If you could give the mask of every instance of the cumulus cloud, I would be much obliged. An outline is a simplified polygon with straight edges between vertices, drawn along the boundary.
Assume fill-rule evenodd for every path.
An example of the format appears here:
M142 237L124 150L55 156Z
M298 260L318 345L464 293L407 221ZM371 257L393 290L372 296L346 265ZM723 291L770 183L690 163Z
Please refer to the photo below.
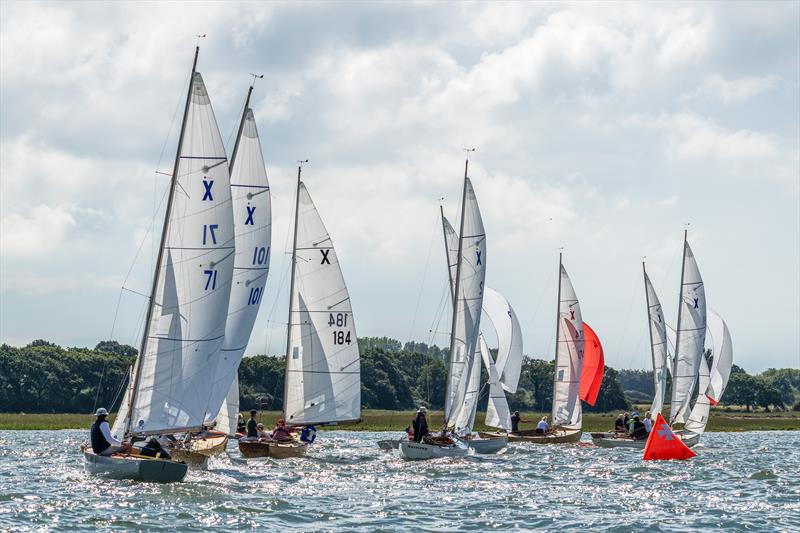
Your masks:
M724 104L741 103L766 92L773 88L779 81L778 76L774 75L747 77L735 79L728 79L720 74L706 76L700 86L696 90L682 96L683 101L701 97L716 100L721 100Z
M73 231L77 228L77 224L72 215L60 207L53 207L45 205L39 205L30 210L27 214L12 213L0 219L0 252L4 257L35 258L40 258L59 254L64 248L67 243L67 238L73 235Z

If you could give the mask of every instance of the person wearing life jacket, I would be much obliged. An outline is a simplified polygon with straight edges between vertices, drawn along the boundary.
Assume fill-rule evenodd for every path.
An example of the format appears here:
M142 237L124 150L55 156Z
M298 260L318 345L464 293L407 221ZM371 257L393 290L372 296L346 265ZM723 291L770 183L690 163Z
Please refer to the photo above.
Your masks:
M641 422L641 421L637 413L634 413L631 428L631 435L634 440L643 440L647 438L648 434L645 424Z
M101 407L96 412L97 419L92 425L90 429L90 437L92 449L96 455L110 456L117 452L130 450L130 446L114 438L110 431L110 427L106 419L108 415L108 411Z
M639 417L638 412L633 411L635 412L631 413L631 417L627 423L627 429L629 433L632 433L633 431L635 419Z
M168 460L171 459L171 455L164 449L157 437L151 437L147 442L145 446L141 448L139 454L143 456L164 459Z
M616 419L614 429L615 433L626 433L627 431L624 416L621 412Z
M256 417L257 411L254 409L250 411L250 418L247 423L247 435L245 435L249 438L258 438L258 433Z
M427 418L427 409L425 406L421 406L418 410L416 415L412 423L415 442L421 442L424 437L429 433Z
M279 441L293 440L291 436L285 425L285 419L282 418L278 420L276 425L272 433L272 439Z

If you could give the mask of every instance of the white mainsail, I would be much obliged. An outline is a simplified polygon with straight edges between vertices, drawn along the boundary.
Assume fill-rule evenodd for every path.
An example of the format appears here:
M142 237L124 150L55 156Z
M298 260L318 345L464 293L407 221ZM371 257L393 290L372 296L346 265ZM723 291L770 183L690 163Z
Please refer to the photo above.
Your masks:
M700 391L685 423L684 429L687 433L702 434L707 424L710 411L710 403L703 391L708 387L709 381L709 368L704 354L700 361L698 375L698 390Z
M238 378L234 378L227 395L223 402L216 419L217 423L214 429L226 433L229 437L234 437L238 426L239 402L239 395Z
M505 392L500 382L499 376L491 357L489 349L482 335L480 336L480 349L483 362L486 365L489 376L489 395L486 413L485 422L487 426L503 429L507 431L511 430L510 412Z
M268 275L271 252L271 206L270 189L253 112L248 105L252 86L249 91L231 162L231 185L236 249L233 277L224 344L221 352L216 381L211 400L212 412L223 414L226 407L223 402L232 385L236 380L238 369L251 335L262 299Z
M650 410L654 418L662 410L664 401L667 383L667 363L668 351L666 325L661 304L645 270L644 278L648 316L653 371L654 389L655 393Z
M679 308L673 374L670 419L670 424L685 423L700 367L700 363L704 349L706 330L706 304L704 286L696 261L688 242L685 240Z
M455 290L448 371L447 391L445 398L445 418L448 428L454 428L454 416L462 403L467 391L466 385L475 356L479 349L478 340L485 278L486 240L484 228L475 193L470 180L465 175L462 208L462 212L458 262L455 279Z
M293 289L290 295L290 313L284 403L285 418L289 425L306 425L331 422L359 420L360 416L361 385L360 380L360 358L350 299L332 241L304 184L299 182L296 221L294 275Z
M521 371L523 355L523 346L521 328L516 314L508 301L503 295L488 286L484 292L483 307L483 312L490 321L496 331L498 343L498 348L495 366L500 376L500 384L505 391L512 393L516 392Z
M134 379L132 414L128 430L134 433L159 433L200 428L209 417L210 399L213 391L219 353L224 339L233 270L234 234L230 184L227 159L207 91L200 73L193 72L171 188L148 321Z
M552 414L553 425L569 429L580 429L582 424L581 402L579 397L584 345L583 325L579 303L573 287L560 258L559 265L560 275L558 316L557 317L557 344L556 348Z
M714 345L713 360L710 372L708 387L704 390L700 389L709 399L715 406L721 399L727 384L731 372L732 364L732 343L730 333L726 324L720 315L711 309L708 315L708 331L711 335Z

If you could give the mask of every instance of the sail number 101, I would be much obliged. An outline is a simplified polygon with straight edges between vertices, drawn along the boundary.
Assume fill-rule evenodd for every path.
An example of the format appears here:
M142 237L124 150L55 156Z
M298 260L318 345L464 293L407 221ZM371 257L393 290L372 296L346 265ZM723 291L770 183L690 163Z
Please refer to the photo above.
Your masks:
M328 325L331 327L347 327L348 313L339 313L333 314L332 312L329 316L329 320ZM351 344L351 331L346 331L332 331L334 344L340 345L345 344Z

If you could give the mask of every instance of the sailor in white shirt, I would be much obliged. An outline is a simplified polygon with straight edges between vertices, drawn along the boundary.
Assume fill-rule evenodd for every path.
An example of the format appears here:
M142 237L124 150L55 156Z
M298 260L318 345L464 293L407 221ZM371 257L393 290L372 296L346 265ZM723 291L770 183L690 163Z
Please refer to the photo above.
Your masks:
M647 411L643 422L647 431L648 435L651 432L653 425L652 417L651 412Z

